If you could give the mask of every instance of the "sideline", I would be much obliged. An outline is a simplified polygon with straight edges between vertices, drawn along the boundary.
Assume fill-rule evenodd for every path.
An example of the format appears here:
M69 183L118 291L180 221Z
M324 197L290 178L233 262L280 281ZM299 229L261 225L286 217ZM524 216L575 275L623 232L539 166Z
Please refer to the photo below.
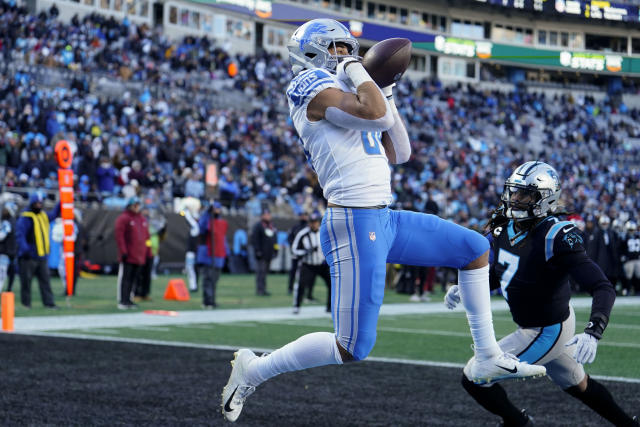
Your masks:
M115 342L173 347L180 347L234 352L238 347L222 345L199 344L184 342L175 342L145 339L140 339L77 334L67 333L35 332L25 332L27 333L16 332L17 335L63 338L98 341ZM463 368L465 364L457 363L404 359L377 357L368 357L365 362L386 363L395 363L411 365L458 369L459 370ZM640 384L640 378L630 378L610 376L590 375L598 380L636 384ZM258 348L251 347L256 352L267 353L276 349Z
M162 316L146 314L141 311L133 313L118 313L95 315L78 315L23 317L16 317L14 321L15 332L60 331L78 329L132 327L179 325L205 323L225 323L253 321L259 322L263 321L294 320L317 318L329 318L329 314L325 313L323 305L304 307L299 314L295 315L290 307L237 309L199 310L181 311L175 316ZM439 301L425 303L413 303L383 304L380 311L380 316L390 316L420 314L453 313ZM631 306L640 306L640 297L627 297L616 299L616 307ZM592 299L588 297L572 298L572 304L574 308L590 308ZM493 312L507 311L508 307L504 300L494 300L491 305ZM463 312L463 308L459 307L452 312Z

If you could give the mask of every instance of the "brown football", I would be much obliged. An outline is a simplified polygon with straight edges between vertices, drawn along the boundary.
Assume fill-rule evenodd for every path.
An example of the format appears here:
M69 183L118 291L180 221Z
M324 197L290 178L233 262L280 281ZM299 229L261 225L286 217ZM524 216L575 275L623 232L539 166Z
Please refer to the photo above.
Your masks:
M365 54L362 62L364 67L378 86L382 88L391 85L399 80L408 67L411 59L411 40L404 38L390 38L379 42L372 46Z

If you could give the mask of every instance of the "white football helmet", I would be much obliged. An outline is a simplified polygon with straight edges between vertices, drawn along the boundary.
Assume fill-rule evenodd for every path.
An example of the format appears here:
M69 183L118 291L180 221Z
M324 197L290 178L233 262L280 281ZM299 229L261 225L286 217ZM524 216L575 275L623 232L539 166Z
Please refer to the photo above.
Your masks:
M546 163L535 161L530 161L519 166L506 181L501 199L505 207L505 216L517 220L524 220L536 218L543 218L558 211L558 201L561 193L559 177L555 169Z
M632 220L628 220L625 224L625 231L629 233L634 233L636 232L638 228L636 222Z
M357 57L359 49L359 43L345 26L339 22L332 19L314 19L300 26L293 34L287 45L289 53L289 58L294 76L304 69L321 68L334 72L339 61L348 56L341 56L329 53L329 48L334 47L337 42L345 43L349 49L350 57Z

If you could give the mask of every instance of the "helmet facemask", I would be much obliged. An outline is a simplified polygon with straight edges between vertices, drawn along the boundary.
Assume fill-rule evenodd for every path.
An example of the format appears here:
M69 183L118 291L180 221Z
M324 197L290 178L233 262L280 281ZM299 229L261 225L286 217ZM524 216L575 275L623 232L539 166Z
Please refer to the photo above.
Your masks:
M358 58L359 44L357 40L350 35L346 27L336 21L325 19L320 19L309 22L298 29L293 35L287 46L289 53L289 58L294 76L304 69L317 68L322 68L334 73L338 63L346 58ZM337 55L337 43L344 43L349 51L349 55ZM333 48L333 54L328 50Z
M555 169L545 163L534 161L530 161L519 166L506 181L501 199L505 208L505 216L516 221L540 219L560 211L558 204L561 192L559 177Z

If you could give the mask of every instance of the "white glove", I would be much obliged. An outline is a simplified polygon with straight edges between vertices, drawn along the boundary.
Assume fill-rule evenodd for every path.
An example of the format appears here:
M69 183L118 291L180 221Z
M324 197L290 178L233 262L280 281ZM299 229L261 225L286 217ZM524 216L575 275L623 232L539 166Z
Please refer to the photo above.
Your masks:
M461 300L458 285L453 285L447 292L444 298L444 304L448 309L452 310L459 304Z
M573 357L579 364L591 363L594 361L597 351L598 339L591 335L586 333L582 333L576 335L565 344L566 347L576 344L576 348Z

